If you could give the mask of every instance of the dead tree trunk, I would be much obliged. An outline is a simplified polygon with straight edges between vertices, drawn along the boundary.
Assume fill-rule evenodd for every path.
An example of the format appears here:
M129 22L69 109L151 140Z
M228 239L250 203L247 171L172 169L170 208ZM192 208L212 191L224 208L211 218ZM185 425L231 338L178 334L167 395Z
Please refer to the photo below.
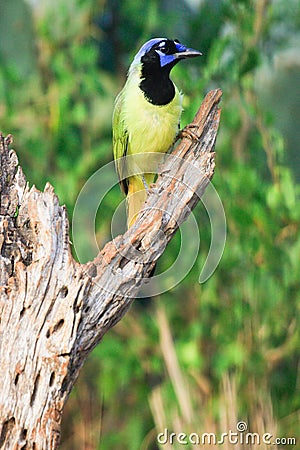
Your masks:
M128 232L108 243L94 260L86 264L79 264L72 258L69 241L69 225L65 208L61 206L51 186L47 184L43 192L38 191L35 187L29 188L14 151L8 149L12 138L0 136L0 189L0 359L0 449L54 449L58 446L63 408L80 369L90 351L98 344L104 334L120 320L131 304L142 283L141 279L150 275L155 260L162 254L165 247L161 240L162 231L168 242L187 215L186 206L193 209L214 173L214 146L219 122L220 112L218 105L222 92L216 89L207 95L192 124L192 130L197 139L192 140L185 136L175 150L175 154L178 158L167 164L157 182L156 188L151 190L147 202L147 214L141 213L135 225ZM132 247L141 249L143 256L140 262L131 260ZM171 199L174 192L183 200L181 204ZM189 181L190 190L179 179ZM201 176L196 176L193 167L197 169ZM175 173L177 180L171 178Z

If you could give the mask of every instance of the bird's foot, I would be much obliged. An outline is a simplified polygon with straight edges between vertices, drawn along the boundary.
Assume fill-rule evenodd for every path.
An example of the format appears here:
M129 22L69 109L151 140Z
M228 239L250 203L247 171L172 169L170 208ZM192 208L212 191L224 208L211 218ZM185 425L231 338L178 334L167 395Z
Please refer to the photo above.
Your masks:
M181 138L187 138L193 141L197 141L199 140L199 136L192 130L198 127L196 126L198 125L191 124L186 125L183 129L179 131L179 133L178 137Z

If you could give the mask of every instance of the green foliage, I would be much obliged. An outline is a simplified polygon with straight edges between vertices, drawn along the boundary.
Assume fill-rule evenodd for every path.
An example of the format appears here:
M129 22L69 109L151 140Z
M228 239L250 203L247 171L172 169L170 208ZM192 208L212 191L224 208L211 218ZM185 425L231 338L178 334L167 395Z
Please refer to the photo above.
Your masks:
M289 144L299 128L287 105L272 101L277 71L282 85L286 73L289 78L299 63L299 51L287 67L273 65L270 55L278 49L288 49L299 37L299 2L245 0L189 2L158 2L73 0L37 4L33 10L28 33L23 35L25 52L19 67L17 43L8 56L3 46L0 52L0 120L2 132L13 133L21 163L29 181L42 190L47 180L53 184L61 202L67 204L70 217L79 191L91 174L111 160L111 119L114 98L123 83L130 60L142 42L156 35L174 37L203 52L201 59L180 64L174 69L173 78L185 94L182 126L191 121L206 91L219 86L223 91L221 127L216 146L217 164L213 182L224 206L228 226L226 247L219 266L211 278L203 285L198 285L198 277L209 248L210 226L203 207L199 205L194 212L201 231L201 250L193 268L180 285L156 299L137 301L122 322L107 334L91 356L68 403L64 426L63 449L99 448L99 425L101 421L101 448L156 448L155 437L161 430L156 405L170 430L178 423L183 431L210 432L209 427L224 432L224 408L234 421L243 416L254 429L260 413L265 427L276 422L278 435L295 435L300 406L297 377L299 340L300 260L299 205L300 184L294 180L300 168L287 164L295 150ZM123 196L114 188L105 204L105 213L97 219L99 242L107 238L111 215ZM177 235L158 264L161 271L171 265L178 253L181 238ZM186 405L178 390L176 363L182 375ZM167 322L173 337L167 348L164 343ZM0 16L0 30L10 32ZM186 420L186 408L192 411L192 421ZM172 355L173 373L168 364L167 354ZM162 306L166 312L166 322L161 322ZM33 70L28 74L28 61ZM294 82L299 90L299 80Z

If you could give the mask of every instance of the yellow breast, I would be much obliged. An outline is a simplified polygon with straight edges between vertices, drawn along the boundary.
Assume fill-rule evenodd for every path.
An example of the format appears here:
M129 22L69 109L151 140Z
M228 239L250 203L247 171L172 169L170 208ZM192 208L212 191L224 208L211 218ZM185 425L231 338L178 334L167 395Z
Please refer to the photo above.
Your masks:
M166 152L173 143L178 131L178 127L182 110L182 96L176 87L175 96L169 104L161 106L153 105L146 100L144 94L138 86L140 79L134 75L127 84L125 91L122 114L125 126L128 131L129 141L128 153L132 154L148 152Z

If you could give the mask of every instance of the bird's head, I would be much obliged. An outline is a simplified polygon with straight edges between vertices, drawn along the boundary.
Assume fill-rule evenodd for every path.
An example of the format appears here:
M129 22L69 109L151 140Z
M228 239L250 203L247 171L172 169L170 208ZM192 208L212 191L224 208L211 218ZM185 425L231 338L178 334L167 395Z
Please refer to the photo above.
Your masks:
M172 68L179 61L186 58L190 58L202 55L202 53L196 50L186 47L176 39L172 40L165 38L153 38L145 43L140 49L134 59L132 66L142 65L142 71L149 73L154 73L165 72L169 73Z

